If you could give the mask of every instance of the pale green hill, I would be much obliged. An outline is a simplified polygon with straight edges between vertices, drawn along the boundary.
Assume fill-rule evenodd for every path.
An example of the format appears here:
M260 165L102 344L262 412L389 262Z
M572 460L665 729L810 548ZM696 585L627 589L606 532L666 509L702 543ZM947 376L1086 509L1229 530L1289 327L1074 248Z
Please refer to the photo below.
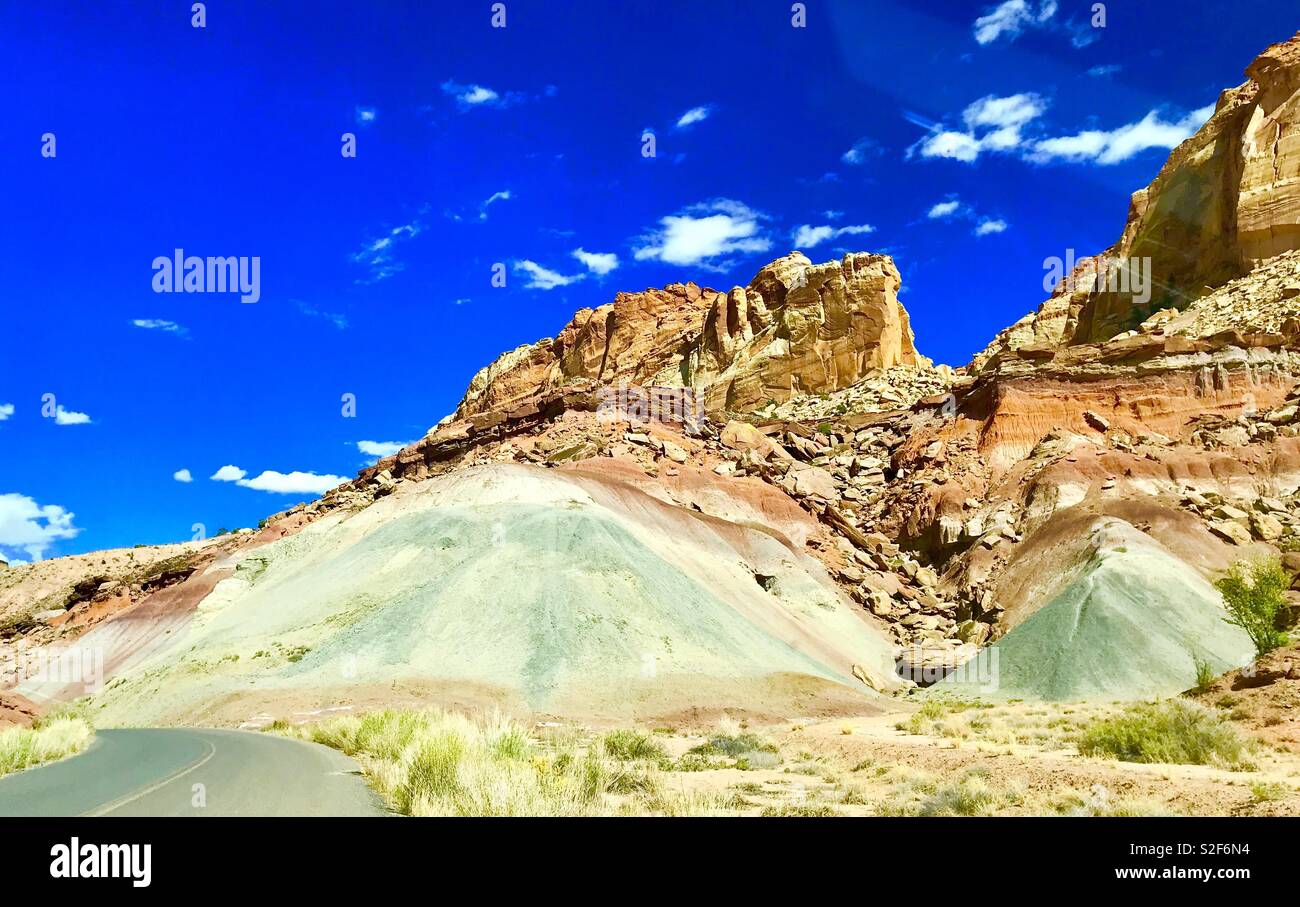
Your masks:
M1253 658L1253 648L1245 632L1225 622L1221 596L1206 580L1148 536L1122 520L1100 518L1086 539L1087 549L1069 582L1048 602L982 653L982 669L997 669L997 691L981 691L981 695L1018 698L1065 699L1137 699L1176 694L1195 685L1198 657L1220 672L1246 664ZM970 692L975 684L958 674L933 687L937 693Z

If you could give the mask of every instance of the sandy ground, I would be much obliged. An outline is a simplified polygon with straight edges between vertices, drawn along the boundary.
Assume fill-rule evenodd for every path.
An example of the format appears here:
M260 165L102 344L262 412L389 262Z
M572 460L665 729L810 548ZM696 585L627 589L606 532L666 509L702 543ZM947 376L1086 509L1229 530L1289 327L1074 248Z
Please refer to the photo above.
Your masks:
M1081 757L1070 745L1001 743L909 733L895 726L908 715L896 712L866 717L800 722L742 729L777 746L782 764L768 768L664 773L669 788L732 794L740 814L844 815L914 814L942 798L964 779L974 778L974 789L989 792L990 802L978 808L981 815L1070 815L1125 814L1254 816L1300 814L1300 757L1265 746L1255 771L1234 771L1206 766L1125 763L1113 760ZM662 732L663 745L676 757L707 740L710 730ZM1021 711L1028 722L1031 712L1048 711L1059 720L1058 706L1038 703L999 708Z

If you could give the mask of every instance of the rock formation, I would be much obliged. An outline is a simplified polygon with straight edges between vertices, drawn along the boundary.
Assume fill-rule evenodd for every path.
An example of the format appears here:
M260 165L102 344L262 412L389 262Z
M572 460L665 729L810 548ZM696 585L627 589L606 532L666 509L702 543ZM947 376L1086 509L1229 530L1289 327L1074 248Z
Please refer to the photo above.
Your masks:
M1190 138L1175 149L1153 182L1133 195L1125 229L1117 243L1094 258L1085 259L1036 312L1002 333L976 362L981 365L994 351L1025 346L1101 342L1138 326L1154 312L1170 308L1181 310L1211 289L1242 276L1268 258L1300 247L1300 36L1267 48L1245 71L1248 81L1221 94L1211 118ZM1133 293L1106 285L1106 275L1135 261L1149 260L1152 288L1148 301L1138 302Z
M802 253L792 253L762 268L748 286L722 293L690 283L636 293L619 293L613 303L580 311L558 336L506 353L474 377L455 415L459 418L506 407L513 402L585 378L601 384L675 385L701 389L709 412L752 411L768 401L782 402L808 394L832 392L850 386L869 373L899 365L930 367L915 349L907 313L896 299L901 278L889 256L860 253L815 266Z

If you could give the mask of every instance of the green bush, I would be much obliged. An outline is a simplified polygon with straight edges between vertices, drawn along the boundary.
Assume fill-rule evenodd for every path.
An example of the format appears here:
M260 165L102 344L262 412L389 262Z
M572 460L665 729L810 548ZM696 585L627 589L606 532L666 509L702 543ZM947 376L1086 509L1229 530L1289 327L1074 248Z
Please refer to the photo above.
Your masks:
M662 746L648 735L632 729L618 729L607 733L603 739L603 747L606 754L613 758L624 761L635 761L642 760L659 762L666 759L667 755Z
M1115 717L1096 720L1082 730L1075 743L1082 755L1112 757L1122 761L1144 763L1203 764L1239 769L1249 768L1248 744L1227 721L1214 712L1198 704L1179 700L1130 705L1125 712Z
M1274 558L1250 563L1236 562L1224 577L1217 581L1216 586L1223 595L1229 615L1225 620L1244 629L1253 641L1258 655L1263 655L1285 644L1287 637L1275 627L1278 612L1285 603L1283 595L1289 585L1288 579L1278 559Z

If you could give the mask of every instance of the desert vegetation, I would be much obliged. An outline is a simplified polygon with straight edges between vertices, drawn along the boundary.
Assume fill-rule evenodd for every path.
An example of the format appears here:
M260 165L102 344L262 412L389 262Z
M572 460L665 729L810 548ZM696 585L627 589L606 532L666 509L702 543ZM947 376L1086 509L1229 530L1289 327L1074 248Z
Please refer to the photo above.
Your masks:
M1285 602L1283 593L1289 588L1290 581L1279 560L1274 558L1251 562L1239 561L1215 584L1223 596L1228 613L1228 622L1240 627L1249 635L1258 655L1264 655L1285 644L1287 640L1287 634L1277 629L1277 617Z
M62 716L36 722L32 728L14 727L0 730L0 777L45 763L56 761L84 750L93 740L94 734L90 725L83 718Z

